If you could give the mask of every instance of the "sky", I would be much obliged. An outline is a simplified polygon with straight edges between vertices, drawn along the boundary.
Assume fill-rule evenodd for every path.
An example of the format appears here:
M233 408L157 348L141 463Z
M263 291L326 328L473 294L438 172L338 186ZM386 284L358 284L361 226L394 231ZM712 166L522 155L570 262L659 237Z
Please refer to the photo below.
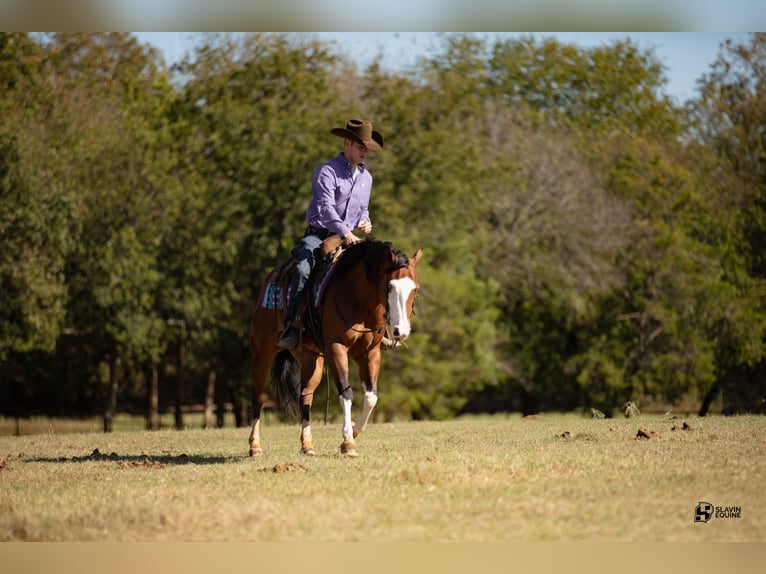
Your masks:
M630 38L642 49L652 50L666 69L665 74L668 81L665 87L666 93L680 104L696 96L696 81L707 72L719 53L720 45L729 37L737 43L746 43L748 32L546 32L542 33L522 32L480 32L481 36L490 40L497 38L518 37L531 34L540 37L555 37L561 42L586 47L610 44L615 41ZM312 32L319 38L332 44L338 53L350 58L362 69L377 59L386 68L404 70L416 63L419 57L427 56L437 49L441 33L433 32ZM161 50L168 65L177 62L200 41L200 35L189 32L143 32L135 34L141 42L150 44Z

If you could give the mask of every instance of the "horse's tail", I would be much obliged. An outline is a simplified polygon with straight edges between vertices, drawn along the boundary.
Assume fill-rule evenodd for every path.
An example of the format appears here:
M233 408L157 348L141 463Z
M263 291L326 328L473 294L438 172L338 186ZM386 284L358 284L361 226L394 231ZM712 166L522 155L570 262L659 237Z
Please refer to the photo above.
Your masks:
M277 354L272 364L270 376L276 399L284 411L287 418L290 422L296 422L300 420L300 392L301 376L299 367L295 359L289 351L283 350Z

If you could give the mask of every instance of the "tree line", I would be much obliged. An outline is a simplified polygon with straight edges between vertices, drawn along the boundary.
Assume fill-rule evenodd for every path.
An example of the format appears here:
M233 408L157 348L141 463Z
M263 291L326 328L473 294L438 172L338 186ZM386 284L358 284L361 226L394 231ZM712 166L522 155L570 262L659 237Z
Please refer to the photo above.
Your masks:
M697 96L681 105L664 94L665 70L654 53L624 39L590 49L532 36L492 41L462 34L445 35L440 49L407 70L390 71L375 63L362 70L311 35L285 34L206 35L184 60L170 68L157 51L129 34L0 34L0 415L103 414L107 431L117 410L145 414L148 428L158 428L158 413L172 410L181 428L185 404L206 404L205 425L222 424L225 407L233 408L238 424L247 424L249 401L247 326L261 282L270 268L285 258L303 230L313 168L339 151L328 130L355 116L367 118L386 136L386 149L368 160L375 179L371 210L377 236L410 253L423 246L422 285L408 348L385 353L382 370L379 417L445 418L468 412L598 409L610 414L626 401L651 398L671 403L695 398L703 415L719 397L723 408L743 413L765 410L766 256L766 34L751 34L746 44L725 43L698 84Z

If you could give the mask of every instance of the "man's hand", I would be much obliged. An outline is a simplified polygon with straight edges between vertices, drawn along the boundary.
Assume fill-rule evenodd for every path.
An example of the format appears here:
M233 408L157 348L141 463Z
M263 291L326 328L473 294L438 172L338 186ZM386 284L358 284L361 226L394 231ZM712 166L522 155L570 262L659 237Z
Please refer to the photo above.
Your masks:
M372 231L372 223L368 221L361 221L357 227L356 229L366 235L369 235Z
M349 231L343 237L344 243L348 246L349 246L356 243L361 242L361 239Z

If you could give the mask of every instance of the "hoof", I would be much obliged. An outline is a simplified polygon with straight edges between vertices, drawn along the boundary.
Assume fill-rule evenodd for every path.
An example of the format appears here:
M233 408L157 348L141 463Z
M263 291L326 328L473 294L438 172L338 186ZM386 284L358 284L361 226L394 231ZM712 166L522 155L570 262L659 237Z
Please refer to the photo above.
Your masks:
M301 449L301 454L307 456L316 456L316 452L313 446L308 445L310 446L303 446Z
M345 456L350 458L357 457L358 455L355 444L349 440L344 440L340 447L341 454Z
M250 445L249 454L251 456L260 456L263 452L261 447L259 438L255 436L251 436L249 439L249 447Z

